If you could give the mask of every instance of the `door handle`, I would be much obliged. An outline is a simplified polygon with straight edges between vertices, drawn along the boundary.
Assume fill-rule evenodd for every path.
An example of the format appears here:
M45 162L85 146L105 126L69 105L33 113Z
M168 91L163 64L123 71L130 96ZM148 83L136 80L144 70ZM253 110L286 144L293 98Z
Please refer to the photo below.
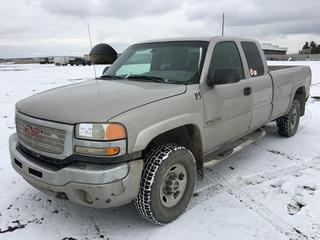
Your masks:
M247 96L251 94L252 92L252 91L251 87L245 87L244 90L244 95Z

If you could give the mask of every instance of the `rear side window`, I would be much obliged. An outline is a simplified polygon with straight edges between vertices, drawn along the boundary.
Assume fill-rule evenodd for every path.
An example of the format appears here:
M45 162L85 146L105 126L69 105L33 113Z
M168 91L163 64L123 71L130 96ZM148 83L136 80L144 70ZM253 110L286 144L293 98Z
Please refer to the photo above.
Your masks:
M209 75L214 77L216 69L217 70L226 69L231 69L235 71L239 74L241 80L242 79L244 78L243 68L239 52L237 47L235 43L233 42L219 42L221 43L217 43L214 49L210 65Z
M259 50L255 43L251 42L242 42L241 45L243 49L248 65L250 76L252 77L264 75L264 67Z

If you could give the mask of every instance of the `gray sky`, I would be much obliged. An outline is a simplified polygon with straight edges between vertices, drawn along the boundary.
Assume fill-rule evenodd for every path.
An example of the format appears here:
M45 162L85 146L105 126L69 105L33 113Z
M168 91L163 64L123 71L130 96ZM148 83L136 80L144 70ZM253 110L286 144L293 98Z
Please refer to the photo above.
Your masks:
M119 52L123 51L128 45L143 40L173 37L212 36L221 34L221 23L222 11L226 16L225 35L255 38L261 42L269 42L289 48L289 52L297 52L305 41L316 40L320 45L320 0L266 0L262 1L254 0L166 0L72 0L0 0L0 57L56 55L82 55L90 50L86 23L90 23L93 44L104 42L111 44Z

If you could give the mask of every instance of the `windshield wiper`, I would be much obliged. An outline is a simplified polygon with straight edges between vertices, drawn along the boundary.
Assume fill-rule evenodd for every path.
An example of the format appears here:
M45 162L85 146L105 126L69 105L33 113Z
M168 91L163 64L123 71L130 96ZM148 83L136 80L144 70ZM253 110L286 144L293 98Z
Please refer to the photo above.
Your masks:
M167 79L163 78L154 76L140 75L131 75L133 76L128 76L124 78L127 79L132 79L143 80L147 80L147 81L149 80L155 82L161 83L165 82L166 83L171 82Z
M181 82L172 80L170 80L163 78L154 76L140 75L123 76L107 75L103 75L99 78L102 79L104 79L119 80L119 79L124 80L135 80L140 81L138 80L145 81L150 81L160 83L180 84L181 84Z
M112 75L104 75L100 76L100 79L125 79L123 77Z

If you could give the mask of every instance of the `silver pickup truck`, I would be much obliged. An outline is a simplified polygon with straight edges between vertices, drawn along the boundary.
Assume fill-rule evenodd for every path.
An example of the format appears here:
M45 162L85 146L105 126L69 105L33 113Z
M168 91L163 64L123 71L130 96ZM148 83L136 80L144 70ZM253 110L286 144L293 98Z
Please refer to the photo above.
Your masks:
M270 121L276 121L280 136L290 137L296 134L300 117L304 115L311 81L311 72L309 67L275 67L269 70L259 44L254 40L226 37L213 37L211 38L171 39L139 43L128 48L100 78L54 89L37 94L21 101L16 104L16 133L9 138L12 166L29 183L42 191L88 207L103 208L119 206L133 201L139 213L146 219L157 224L165 224L171 222L184 212L192 196L197 180L203 179L203 169L212 166L266 135L262 127Z

